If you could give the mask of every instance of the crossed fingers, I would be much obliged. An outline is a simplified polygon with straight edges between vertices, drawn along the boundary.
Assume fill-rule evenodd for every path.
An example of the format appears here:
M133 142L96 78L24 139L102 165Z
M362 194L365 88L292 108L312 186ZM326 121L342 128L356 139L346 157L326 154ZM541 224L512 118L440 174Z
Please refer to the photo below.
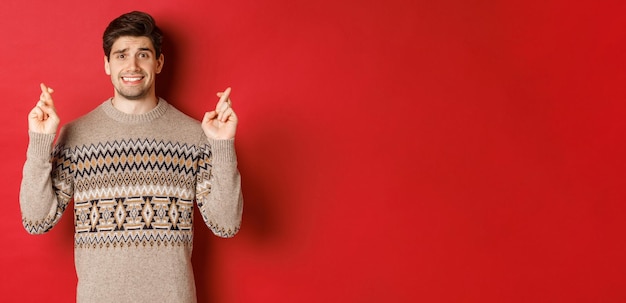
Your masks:
M217 120L220 122L224 122L228 121L229 117L234 113L232 109L232 102L229 97L230 96L231 88L229 87L223 92L218 92L217 95L220 98L216 106Z
M40 86L42 92L41 92L39 100L37 104L37 106L43 109L45 107L52 107L54 106L53 101L51 95L54 91L52 88L48 87L43 83L41 83Z

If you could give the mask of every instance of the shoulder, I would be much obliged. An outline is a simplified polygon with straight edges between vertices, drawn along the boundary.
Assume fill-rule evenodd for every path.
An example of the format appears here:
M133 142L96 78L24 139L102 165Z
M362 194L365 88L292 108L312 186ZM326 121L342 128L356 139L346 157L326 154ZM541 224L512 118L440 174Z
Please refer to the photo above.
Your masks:
M170 119L175 119L179 122L177 123L185 124L189 124L195 126L199 125L200 123L201 122L184 113L175 107L171 104L168 103L168 107L167 110L166 115Z
M64 127L82 127L91 123L106 119L106 113L102 110L104 104L109 101L105 101L94 108L90 111L85 114L74 119L67 123Z
M184 134L193 134L194 136L199 135L202 131L201 126L201 122L186 114L181 111L169 103L167 110L165 114L162 118L163 122L167 123L167 128L175 127L177 133Z
M169 103L165 115L161 118L162 122L166 123L166 128L172 133L176 134L178 140L197 143L206 141L206 137L201 127L201 122L198 120L184 113Z
M80 137L82 133L87 133L91 131L96 125L102 125L102 122L106 119L106 115L102 110L100 105L93 109L89 112L81 116L76 118L65 124L61 127L60 138L67 140L71 138Z

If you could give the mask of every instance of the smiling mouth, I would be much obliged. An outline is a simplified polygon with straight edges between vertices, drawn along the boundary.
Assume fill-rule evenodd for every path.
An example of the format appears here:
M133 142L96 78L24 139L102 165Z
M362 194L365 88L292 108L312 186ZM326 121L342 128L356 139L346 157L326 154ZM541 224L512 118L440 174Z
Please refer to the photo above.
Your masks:
M141 76L125 76L121 77L123 81L128 82L136 82L141 80L144 78Z

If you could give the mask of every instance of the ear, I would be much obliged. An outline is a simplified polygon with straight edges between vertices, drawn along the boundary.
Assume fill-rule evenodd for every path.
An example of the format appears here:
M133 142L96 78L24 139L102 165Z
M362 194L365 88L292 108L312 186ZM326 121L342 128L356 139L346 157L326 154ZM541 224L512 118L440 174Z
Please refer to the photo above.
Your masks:
M157 60L156 74L159 74L162 70L164 63L164 54L163 56L162 52Z
M106 57L108 56L104 56L104 65L105 73L110 76L111 74L111 72L108 58Z

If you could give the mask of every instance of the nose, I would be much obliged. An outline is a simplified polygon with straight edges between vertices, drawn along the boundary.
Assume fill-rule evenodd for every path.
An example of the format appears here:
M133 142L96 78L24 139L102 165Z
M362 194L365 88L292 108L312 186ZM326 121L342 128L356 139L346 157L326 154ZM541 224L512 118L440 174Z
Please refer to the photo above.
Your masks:
M136 58L132 57L126 62L128 62L128 66L127 67L128 71L137 71L140 69Z

